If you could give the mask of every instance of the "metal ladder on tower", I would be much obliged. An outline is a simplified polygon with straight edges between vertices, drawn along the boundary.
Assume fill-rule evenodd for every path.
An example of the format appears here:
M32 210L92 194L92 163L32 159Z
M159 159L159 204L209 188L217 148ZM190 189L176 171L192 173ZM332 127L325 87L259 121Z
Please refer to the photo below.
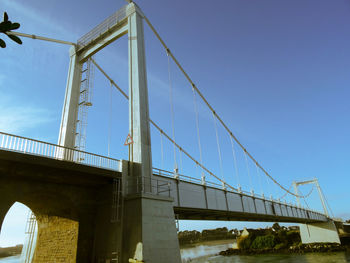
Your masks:
M111 213L110 222L113 223L117 224L118 223L122 225L123 207L122 179L120 178L115 178L113 179L112 192ZM117 245L117 246L114 251L110 252L108 252L98 258L98 263L104 263L108 262L111 263L116 263L120 262L121 258L120 260L121 252L120 254L121 247ZM120 232L121 237L122 236L122 232ZM119 228L122 229L122 226Z
M118 223L122 224L123 209L124 199L123 201L122 184L122 179L120 178L114 178L113 181L112 203L111 218L111 222L114 223ZM113 252L112 253L111 262L115 262L116 263L121 262L119 261L120 255L118 247L117 250Z
M36 222L36 218L33 212L31 211L29 211L27 219L27 222L25 230L26 238L26 242L25 247L23 247L25 253L22 262L27 263L31 263L33 258L34 252L35 247L34 246L35 241L36 229L37 224Z
M113 223L120 222L121 220L123 204L122 187L122 179L120 178L116 178L114 179L113 180L113 186L112 199L112 203L111 222Z
M92 62L92 58L90 58L82 65L81 78L80 89L80 93L78 107L78 112L76 124L76 129L75 144L74 148L82 151L86 151L86 132L88 112L88 107L92 106L93 81L94 77L94 67ZM78 161L84 161L84 155L80 153L77 157Z

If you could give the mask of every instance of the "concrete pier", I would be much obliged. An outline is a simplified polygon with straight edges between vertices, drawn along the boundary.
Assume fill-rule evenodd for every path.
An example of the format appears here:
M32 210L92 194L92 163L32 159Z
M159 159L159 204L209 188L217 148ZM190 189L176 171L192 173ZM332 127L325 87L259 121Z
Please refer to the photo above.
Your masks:
M134 177L128 171L129 163L123 160L123 180L125 188L124 212L123 219L122 262L128 262L177 263L181 263L180 250L177 235L173 205L173 198L169 196L162 196L155 194L158 192L155 184L151 192L145 185L147 185L147 180L137 184L138 188L128 187L128 182L133 181Z
M340 244L340 241L338 232L336 227L333 221L326 221L328 222L324 222L305 224L300 224L300 231L301 239L303 244L314 243L336 243Z

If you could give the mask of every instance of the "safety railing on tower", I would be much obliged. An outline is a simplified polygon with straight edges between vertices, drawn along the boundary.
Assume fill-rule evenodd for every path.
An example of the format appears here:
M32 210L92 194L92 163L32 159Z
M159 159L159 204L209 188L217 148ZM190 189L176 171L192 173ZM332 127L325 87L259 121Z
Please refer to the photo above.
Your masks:
M128 179L126 183L126 189L127 194L147 193L151 193L157 195L168 197L170 197L171 185L168 181L163 180L155 178L143 177L136 176Z
M49 158L73 162L95 167L116 171L119 171L120 162L119 160L91 153L65 147L46 142L6 133L0 131L0 149L24 153L33 155L42 156Z
M127 5L126 5L113 14L86 34L79 39L78 42L79 49L80 49L86 46L90 43L98 38L109 30L119 22L127 17L126 10Z

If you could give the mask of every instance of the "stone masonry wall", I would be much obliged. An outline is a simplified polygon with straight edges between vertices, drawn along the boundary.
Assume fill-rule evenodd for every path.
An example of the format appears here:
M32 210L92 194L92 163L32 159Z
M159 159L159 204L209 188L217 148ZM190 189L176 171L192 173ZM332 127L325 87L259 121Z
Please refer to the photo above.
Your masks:
M33 261L33 263L46 263L50 262L61 263L75 263L76 261L77 246L78 236L78 229L79 225L78 222L71 220L54 216L41 215L37 215L38 229L38 233L36 246Z

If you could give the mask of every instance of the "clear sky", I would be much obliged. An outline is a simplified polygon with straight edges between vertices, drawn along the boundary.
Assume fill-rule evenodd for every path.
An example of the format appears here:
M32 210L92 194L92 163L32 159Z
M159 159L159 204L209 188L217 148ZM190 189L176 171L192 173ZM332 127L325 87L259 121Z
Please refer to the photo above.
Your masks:
M147 0L138 3L195 83L218 113L245 146L272 175L288 188L294 180L304 180L317 177L335 216L349 219L349 180L350 112L349 100L350 74L350 2L345 0L247 1L243 0L223 1ZM0 50L0 131L6 132L55 143L57 142L69 60L68 46L22 38L23 42L21 46L3 37L9 47ZM0 12L7 11L11 20L22 23L19 32L45 36L74 42L126 3L121 0L80 1L50 0L1 0ZM113 134L110 138L111 156L120 159L127 159L127 148L122 145L128 133L128 113L127 102L116 90L112 90L112 105L110 105L110 89L108 81L96 69L94 82L93 105L90 110L87 132L87 151L107 155L109 126ZM151 118L171 135L171 126L167 56L164 50L146 25L145 40ZM172 62L170 68L173 90L176 140L199 160L199 152L191 87ZM127 41L125 36L95 55L96 60L125 91L128 87L128 64ZM221 171L212 116L198 99L200 135L203 149L203 161L208 168L221 177ZM251 162L246 169L243 153L235 144L238 161L238 177L243 189L280 197L284 193L258 174ZM19 228L17 219L21 218L25 221L25 207L17 205L6 218L0 240L0 246L19 243L23 227ZM172 146L163 139L163 162L161 155L161 140L158 132L152 129L152 149L154 166L170 170L174 168ZM230 184L237 185L230 143L227 133L218 124L218 133L222 156L223 175ZM239 228L247 224L234 222L181 222L180 229L199 229L226 226L230 228ZM201 173L184 156L182 165L177 151L177 159L182 173L197 177ZM311 208L322 209L315 190L307 201ZM311 186L301 187L303 193L309 192ZM287 197L288 202L295 200L291 197Z

